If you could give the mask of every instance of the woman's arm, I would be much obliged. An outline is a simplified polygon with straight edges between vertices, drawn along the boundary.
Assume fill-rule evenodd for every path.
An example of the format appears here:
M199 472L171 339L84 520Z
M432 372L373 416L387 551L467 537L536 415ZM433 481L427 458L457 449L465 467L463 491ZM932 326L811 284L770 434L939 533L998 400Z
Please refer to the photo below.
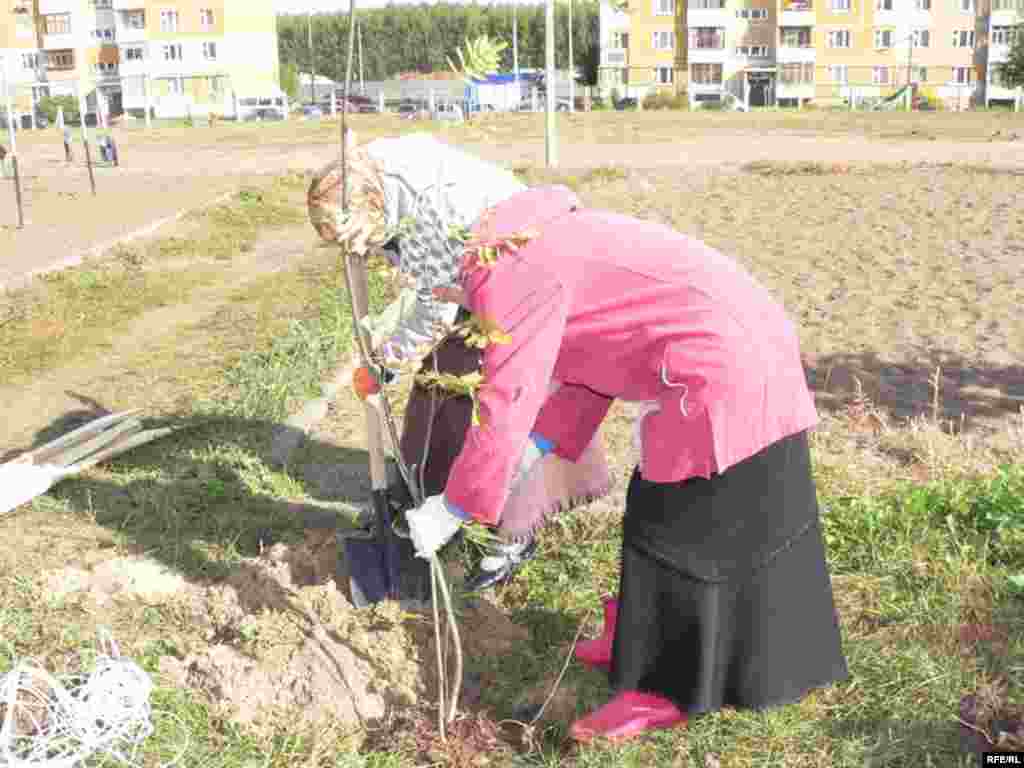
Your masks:
M510 483L538 414L548 395L548 387L561 343L568 312L569 298L561 283L535 263L508 256L488 271L475 289L467 291L472 310L478 315L493 321L513 338L509 344L492 344L485 348L483 366L484 381L477 395L481 424L470 427L462 450L452 467L445 492L446 501L487 525L497 525L509 493Z

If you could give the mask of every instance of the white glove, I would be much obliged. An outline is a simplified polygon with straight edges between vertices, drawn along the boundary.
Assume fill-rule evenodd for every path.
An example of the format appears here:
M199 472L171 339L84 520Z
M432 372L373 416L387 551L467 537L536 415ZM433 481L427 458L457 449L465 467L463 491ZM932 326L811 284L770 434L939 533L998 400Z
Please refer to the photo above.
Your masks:
M532 438L528 438L526 447L524 449L519 465L515 471L511 485L514 487L527 475L537 461L539 461L544 455Z
M417 556L428 559L450 540L464 522L449 511L442 495L435 495L427 498L420 507L406 512L411 537Z

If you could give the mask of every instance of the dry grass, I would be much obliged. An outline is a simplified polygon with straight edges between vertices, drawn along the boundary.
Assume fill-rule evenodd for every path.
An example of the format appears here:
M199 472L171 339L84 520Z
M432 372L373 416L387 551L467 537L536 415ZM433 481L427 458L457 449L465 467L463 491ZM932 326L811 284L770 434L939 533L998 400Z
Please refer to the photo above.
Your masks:
M347 336L335 259L306 226L284 231L295 242L265 245L289 257L282 268L234 288L222 284L188 322L152 328L113 358L96 346L88 392L106 392L117 407L157 402L169 411L188 414L199 400L213 401L218 418L164 443L147 447L80 481L69 481L1 525L7 545L0 545L0 671L16 656L32 654L60 669L88 641L91 628L102 620L158 680L157 704L177 713L195 739L194 763L224 766L400 766L443 763L539 766L719 766L723 768L977 765L963 750L954 718L961 695L976 690L998 691L996 712L1022 700L1019 585L1024 541L1004 530L997 541L981 526L981 512L1018 514L1019 503L992 484L995 466L1023 461L1024 451L1021 302L1022 177L981 168L764 163L733 170L599 168L559 175L523 169L530 182L560 181L574 186L588 203L665 221L735 255L772 289L799 321L810 380L824 415L812 445L852 682L814 693L799 704L766 713L724 712L697 720L688 728L619 747L567 748L564 734L570 718L606 700L607 680L573 664L563 683L568 693L555 721L539 727L529 743L496 725L561 669L563 651L587 616L596 631L598 597L617 588L623 485L633 464L627 408L615 405L603 431L620 485L614 495L548 527L541 540L541 556L492 600L530 630L530 637L497 660L482 661L481 713L462 720L450 745L439 745L431 734L429 712L395 716L368 733L297 737L286 721L258 736L218 717L206 700L159 676L159 659L203 643L179 612L156 604L88 613L85 606L48 600L41 573L72 563L90 564L116 553L150 552L192 578L222 578L269 533L279 539L299 535L296 514L284 500L324 498L310 467L363 467L362 410L343 394L293 472L274 467L266 454L272 419L320 375ZM637 115L635 124L655 133L698 126L756 129L758 119L786 131L829 120L824 132L856 129L860 115ZM978 137L989 115L911 116L963 138ZM169 757L173 734L160 731L146 748L150 764ZM286 142L288 126L266 126L250 134L253 142ZM176 243L164 242L162 264L190 258ZM487 123L448 131L452 138L500 130ZM873 134L913 125L879 115ZM241 418L234 409L248 398L263 415ZM327 143L338 126L307 129ZM296 386L275 391L292 364ZM21 325L10 343L25 344L30 326ZM519 116L522 142L535 116ZM624 116L599 115L610 131ZM81 281L88 270L71 270L64 279Z

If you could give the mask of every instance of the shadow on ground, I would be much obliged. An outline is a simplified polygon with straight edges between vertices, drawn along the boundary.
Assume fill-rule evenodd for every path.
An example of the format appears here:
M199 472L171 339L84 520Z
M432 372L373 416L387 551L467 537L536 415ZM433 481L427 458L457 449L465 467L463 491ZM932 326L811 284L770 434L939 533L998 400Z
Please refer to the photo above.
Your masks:
M1024 365L994 365L969 361L952 353L934 350L915 362L888 360L873 352L836 354L804 359L808 380L820 408L831 410L841 407L856 393L856 380L860 381L863 390L877 407L896 419L904 419L932 412L934 393L932 382L938 368L942 367L939 381L938 418L958 421L963 413L967 429L976 426L978 422L996 422L1018 414L1024 406Z

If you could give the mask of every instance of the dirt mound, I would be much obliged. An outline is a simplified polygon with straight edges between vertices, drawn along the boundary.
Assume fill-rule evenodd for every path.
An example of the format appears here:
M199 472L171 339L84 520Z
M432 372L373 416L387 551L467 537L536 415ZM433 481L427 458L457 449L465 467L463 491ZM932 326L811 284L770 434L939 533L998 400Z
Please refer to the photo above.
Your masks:
M47 592L56 599L79 593L89 594L100 605L116 600L138 598L152 601L170 597L178 593L187 586L182 576L161 563L139 556L111 558L98 563L92 568L68 567L52 573L46 580Z
M283 719L311 727L331 719L350 726L372 725L392 711L436 700L436 654L431 613L387 603L356 611L334 581L337 552L333 532L309 531L305 543L293 548L278 543L262 557L244 560L226 581L194 591L189 600L189 612L209 645L183 658L163 657L160 670L175 683L203 692L225 717L256 727ZM530 638L527 630L512 623L498 609L483 601L472 601L459 607L459 624L466 662L484 655L500 656Z

